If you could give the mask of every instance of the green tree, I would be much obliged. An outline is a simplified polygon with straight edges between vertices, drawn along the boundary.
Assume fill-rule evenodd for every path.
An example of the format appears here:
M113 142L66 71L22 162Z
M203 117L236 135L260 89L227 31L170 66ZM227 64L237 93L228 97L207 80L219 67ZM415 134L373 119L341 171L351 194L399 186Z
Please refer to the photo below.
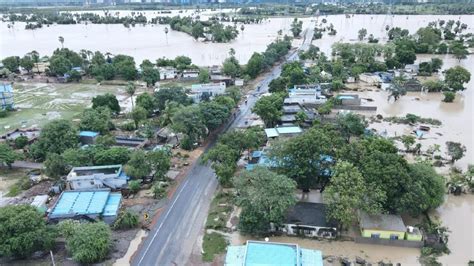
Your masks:
M435 169L430 165L426 163L418 163L409 165L409 171L411 179L406 185L406 193L401 194L398 212L407 212L413 216L417 216L427 211L437 208L444 202L445 188L445 182L444 177L436 173Z
M101 107L94 109L86 109L82 112L81 119L79 126L80 130L87 130L100 132L101 134L105 134L109 131L111 124L111 117L110 110L106 107Z
M177 132L185 134L189 137L190 142L194 143L205 135L206 129L201 117L200 112L198 106L188 106L183 108L182 108L177 111L172 118L172 128Z
M454 57L460 61L463 59L467 58L467 55L469 55L469 52L462 42L452 42L454 43L450 46L450 50Z
M129 161L130 157L130 152L127 148L123 147L111 147L111 148L100 150L95 153L94 158L94 164L97 165L106 165L121 164L125 164Z
M209 73L208 69L204 68L202 68L199 70L199 74L198 79L200 83L208 83L210 79L209 74Z
M65 41L64 37L60 36L59 35L58 40L61 44L61 47L64 48L64 41Z
M31 145L30 151L33 157L41 160L45 159L47 153L53 153L60 154L67 149L77 147L78 143L78 134L77 130L70 121L59 119L61 120L55 120L45 125L42 130L38 140Z
M443 92L444 96L443 102L445 102L449 103L454 101L456 95L455 92L447 91Z
M27 136L22 135L22 136L17 137L14 142L15 144L15 148L19 149L23 149L27 144L28 146L29 141Z
M156 82L160 80L160 75L159 70L152 67L146 67L142 69L142 76L147 85L147 87L152 87L154 86Z
M10 169L11 167L11 166L14 162L16 160L19 158L19 155L8 145L4 143L0 143L0 164L6 164Z
M276 94L271 95L262 97L257 101L252 109L252 112L257 113L264 122L267 127L271 127L275 126L277 121L281 118L282 115L283 99L282 95Z
M20 59L20 66L28 72L28 73L33 69L34 65L33 59L32 59L30 55L26 54L28 55L26 55Z
M110 93L105 93L107 94L95 96L92 100L92 109L96 109L100 107L108 107L114 114L118 114L120 111L120 106L116 96Z
M26 258L31 255L36 251L42 251L51 249L54 245L54 230L47 227L45 220L34 206L20 204L22 205L10 205L0 208L0 222L1 226L0 235L0 257L9 258L7 257Z
M140 150L136 150L131 154L130 159L125 167L125 171L127 175L132 177L136 179L141 179L149 175L151 171L151 167L149 163L148 162L147 157L144 151Z
M56 55L58 56L52 56L50 60L49 71L52 75L61 76L62 76L68 72L73 67L70 61L65 57L61 55Z
M365 37L367 34L367 29L363 28L359 30L358 33L358 37L359 41L362 41Z
M408 152L410 148L414 143L415 145L416 140L414 136L410 135L402 135L401 137L401 141L403 144L405 148L406 152Z
M356 113L348 112L350 113L342 114L338 114L336 118L336 124L342 135L346 137L347 141L352 136L359 136L363 135L367 126L367 122L365 121L363 116L355 114Z
M446 86L444 82L440 80L435 80L437 81L431 80L427 80L422 84L424 89L425 89L429 92L439 92L444 90Z
M197 40L199 38L204 36L204 27L201 22L196 22L192 27L191 32L191 36L192 34L193 38Z
M276 174L265 168L258 167L252 171L245 171L232 180L237 192L237 204L243 208L239 220L239 227L242 232L254 235L263 235L267 234L271 223L278 225L282 224L286 211L296 203L296 199L294 195L294 191L296 187L296 183L283 175Z
M299 126L301 126L306 122L304 121L308 120L308 116L304 111L300 111L298 112L297 112L295 116L296 122Z
M11 56L3 59L2 62L5 68L12 72L18 72L18 69L20 65L20 58L17 56Z
M54 153L49 153L51 154L48 154L44 163L45 170L45 174L49 177L54 178L52 179L57 179L62 176L67 174L69 169L68 168L64 159L62 156Z
M272 80L269 84L269 92L273 93L277 93L281 92L286 93L289 82L289 79L286 77L279 77L277 78Z
M128 187L131 193L134 194L135 194L140 190L141 186L141 182L138 180L132 180L128 182Z
M135 95L136 91L136 87L134 83L130 81L129 81L127 85L125 91L126 89L126 92L130 97L132 105L132 109L134 109L134 103L133 96Z
M103 222L99 222L95 223L81 223L75 227L74 233L67 237L66 238L66 248L71 255L74 261L83 264L89 264L99 262L105 259L112 245L110 227Z
M145 109L147 111L148 115L151 115L153 112L155 108L155 104L153 96L148 93L143 93L139 95L138 95L136 99L136 105L137 107L141 107Z
M172 101L167 101L163 110L161 110L159 120L160 125L163 127L167 126L172 124L172 118L177 111L182 108L183 108L183 106L176 102Z
M161 89L155 92L154 96L156 104L156 106L160 111L160 112L165 109L165 106L167 102L175 102L184 106L192 104L193 102L191 98L187 96L186 91L182 88L161 88Z
M230 110L225 106L220 104L215 101L211 101L209 102L204 102L199 104L199 108L202 119L207 128L212 131L217 128L221 125L227 120L230 115Z
M466 150L466 147L460 143L459 142L455 142L449 141L447 142L446 142L448 153L448 154L451 158L451 162L453 163L463 157Z
M139 129L140 122L144 121L147 117L148 112L147 111L147 110L140 106L138 106L134 108L130 114L130 116L133 120L135 125L135 128Z
M465 89L464 87L464 83L468 83L469 82L471 77L471 73L466 69L460 66L454 66L456 67L449 68L445 73L445 82L448 87L449 88L455 91L461 91Z
M94 154L93 153L92 148L82 149L75 148L71 148L64 151L65 152L61 155L63 158L65 163L70 167L90 166L93 165Z
M137 72L134 59L132 57L124 55L117 55L112 59L112 64L115 70L117 75L120 76L126 80L130 81L135 80L137 76Z
M154 178L160 179L164 179L171 166L171 157L169 153L163 150L149 152L147 152L147 160L150 165Z
M225 75L228 75L232 77L233 78L240 76L241 70L240 64L239 63L237 59L233 56L230 57L224 60L223 64L222 71Z
M255 78L263 69L263 56L259 53L254 52L247 64L245 70L247 75L248 74L251 78Z
M298 184L299 188L306 190L313 186L319 186L322 193L329 181L330 175L330 170L337 152L346 143L338 131L330 127L313 127L303 134L284 141L273 144L273 147L270 156L274 163L277 171L295 180Z
M342 228L349 228L352 224L357 216L357 211L360 210L370 211L374 213L381 209L379 206L373 206L366 201L366 195L371 193L366 186L365 181L362 175L356 167L350 163L345 161L340 161L335 165L332 178L324 194L324 199L328 206L328 217L339 222Z
M302 31L302 27L303 23L302 21L297 19L298 18L294 18L294 19L291 25L291 31L294 37L299 37Z
M206 162L210 161L212 169L214 170L216 174L220 184L227 187L231 185L231 179L235 172L237 167L236 162L240 155L239 151L227 145L219 143L207 152L203 158L203 161Z

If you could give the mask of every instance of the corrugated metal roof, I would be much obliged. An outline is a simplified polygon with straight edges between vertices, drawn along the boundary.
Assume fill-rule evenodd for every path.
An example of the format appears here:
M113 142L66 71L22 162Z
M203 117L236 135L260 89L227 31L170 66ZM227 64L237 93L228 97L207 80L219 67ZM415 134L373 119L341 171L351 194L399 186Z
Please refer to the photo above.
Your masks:
M84 137L95 137L99 135L99 132L91 131L80 131L79 136Z
M245 259L245 265L298 265L298 261L297 254L298 246L293 244L267 243L269 242L250 242L250 240L247 244L247 249Z
M121 193L111 193L107 190L100 190L96 191L67 191L63 192L57 202L49 216L51 218L57 218L78 215L83 215L102 214L105 216L111 216L116 214L120 205L121 197Z

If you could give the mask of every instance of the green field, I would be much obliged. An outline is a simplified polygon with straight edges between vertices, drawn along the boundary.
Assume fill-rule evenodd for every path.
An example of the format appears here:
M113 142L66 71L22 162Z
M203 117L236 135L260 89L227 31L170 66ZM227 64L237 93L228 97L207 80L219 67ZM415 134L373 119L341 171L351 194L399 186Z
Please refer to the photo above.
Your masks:
M91 100L94 96L108 92L115 94L120 102L125 101L128 97L125 93L122 86L102 86L95 84L72 83L64 84L32 83L16 83L14 86L14 100L17 111L12 112L5 118L0 118L0 135L15 128L28 127L40 127L51 120L61 118L70 120L78 116L83 110L91 105Z

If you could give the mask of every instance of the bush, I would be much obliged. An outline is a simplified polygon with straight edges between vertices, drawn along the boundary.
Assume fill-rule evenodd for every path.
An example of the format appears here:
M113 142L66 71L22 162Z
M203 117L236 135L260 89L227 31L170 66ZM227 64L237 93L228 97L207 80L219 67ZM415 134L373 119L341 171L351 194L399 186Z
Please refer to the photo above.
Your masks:
M152 191L155 199L161 199L165 197L166 195L166 190L167 184L162 182L155 182L152 187Z
M133 180L128 183L128 184L130 191L132 194L136 194L140 189L140 181L138 180Z
M214 259L214 255L224 253L226 249L227 245L227 241L225 239L221 234L213 232L213 233L209 234L205 234L203 240L203 261L208 262L212 262Z
M25 136L21 136L17 138L16 138L14 142L15 142L15 146L17 149L21 149L25 147L28 143L28 138Z
M137 128L136 127L134 122L128 122L118 126L121 129L125 131L133 131Z
M48 250L54 246L54 231L47 227L46 222L36 208L29 205L12 205L0 208L0 223L1 227L0 234L0 257L10 257L25 258L37 251Z
M4 118L8 116L8 111L6 110L0 110L0 118Z
M95 223L82 223L76 226L73 233L68 237L66 237L66 248L71 254L74 261L84 264L89 264L101 261L106 258L112 243L111 242L111 234L109 226L103 222L99 222Z
M453 92L447 91L442 94L444 94L444 98L443 101L449 103L453 102L455 98L455 93Z
M57 227L60 235L66 238L71 237L75 232L76 229L77 231L77 227L80 226L80 222L76 220L73 220L69 219L67 220L66 220L59 222Z
M127 210L128 211L121 212L118 217L113 226L114 229L128 229L137 227L138 223L139 223L139 219L138 215Z

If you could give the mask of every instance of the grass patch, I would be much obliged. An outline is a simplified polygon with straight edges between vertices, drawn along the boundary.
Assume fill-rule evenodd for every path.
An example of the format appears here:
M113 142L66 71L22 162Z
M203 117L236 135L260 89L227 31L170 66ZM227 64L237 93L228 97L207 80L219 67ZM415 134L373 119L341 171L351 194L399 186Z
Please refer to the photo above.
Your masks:
M18 195L23 191L28 189L31 187L31 183L28 177L27 176L23 176L14 184L10 187L9 192L5 195L8 197L14 197Z
M233 198L231 194L223 192L219 192L214 198L212 202L206 223L206 228L209 229L221 230L225 228L226 224L232 210L232 202Z
M207 262L211 262L214 260L214 256L218 254L221 254L225 252L227 245L227 241L221 234L215 233L206 234L204 235L203 242L203 248L204 254L203 252L202 257L203 261Z

